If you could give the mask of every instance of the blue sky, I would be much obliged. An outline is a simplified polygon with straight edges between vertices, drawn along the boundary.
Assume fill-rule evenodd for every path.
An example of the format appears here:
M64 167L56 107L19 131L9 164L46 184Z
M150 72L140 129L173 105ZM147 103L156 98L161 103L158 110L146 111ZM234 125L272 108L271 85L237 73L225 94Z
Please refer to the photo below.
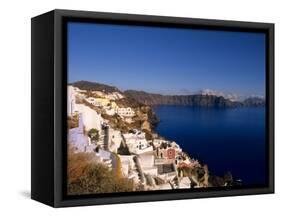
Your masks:
M235 93L242 96L249 95L265 95L265 35L261 33L234 32L184 29L166 28L86 23L76 23L70 22L68 26L68 81L72 82L80 80L88 80L113 85L122 90L130 89L143 90L149 92L167 94L186 94L205 89L210 89L227 93Z

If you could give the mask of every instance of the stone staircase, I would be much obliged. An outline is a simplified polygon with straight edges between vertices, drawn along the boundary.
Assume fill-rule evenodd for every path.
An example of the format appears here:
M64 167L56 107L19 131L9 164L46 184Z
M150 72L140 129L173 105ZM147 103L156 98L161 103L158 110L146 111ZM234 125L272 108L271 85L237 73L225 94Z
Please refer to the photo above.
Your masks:
M139 180L141 184L145 184L146 181L145 178L144 174L142 170L140 162L138 156L134 156L133 161L134 159L135 165L136 170L138 173Z

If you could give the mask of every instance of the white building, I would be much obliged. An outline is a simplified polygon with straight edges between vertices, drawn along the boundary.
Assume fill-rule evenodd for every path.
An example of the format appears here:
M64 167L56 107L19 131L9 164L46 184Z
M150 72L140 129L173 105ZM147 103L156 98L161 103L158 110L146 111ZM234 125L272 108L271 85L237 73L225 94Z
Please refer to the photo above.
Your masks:
M82 114L85 128L87 131L93 128L99 130L97 131L101 131L101 127L103 123L103 119L100 114L99 114L94 110L87 106L83 104L76 104L75 106L77 111L80 115L80 113Z
M72 116L74 114L75 110L75 97L76 93L74 87L70 85L68 85L67 90L67 114L68 116Z
M88 138L84 133L83 126L84 128L83 122L83 118L81 114L80 113L78 122L78 126L77 128L73 128L69 130L68 135L68 144L70 144L73 148L75 153L76 152L84 152L86 151L86 147L89 145L89 141Z
M112 129L111 127L108 132L109 133L108 137L109 135L109 141L110 139L108 147L111 152L117 153L118 150L121 144L122 140L122 136L120 131Z
M134 111L131 107L126 107L128 108L121 107L123 108L117 108L116 110L118 115L120 115L122 117L131 117L135 116L135 112Z
M130 172L135 169L135 163L133 159L134 155L118 155L120 159L121 165L121 170L122 174L124 177L128 177Z
M148 143L145 137L145 133L143 132L137 131L133 131L135 132L124 134L123 135L124 137L127 145L131 153L140 154L151 151L153 151L153 147L150 145Z
M171 143L169 141L162 139L154 139L153 141L153 145L156 147L160 147L162 143Z
M177 155L182 152L182 150L178 144L176 142L172 141L172 142L167 140L161 139L154 139L153 142L154 148L155 146L157 150L158 147L160 151L161 147L161 145L165 144L168 146L163 149L170 148L171 148L175 150L176 151L176 155Z
M128 178L129 179L133 180L135 184L139 183L140 179L139 178L139 173L137 172L135 163L133 159L134 157L134 155L119 155L119 156L121 163L121 171L123 176Z
M107 115L112 116L116 114L116 110L112 108L108 108L110 109L105 109L105 111Z
M106 98L110 100L114 100L112 101L116 100L124 98L125 97L121 94L117 92L113 92L111 93L107 93L109 94L105 95Z
M148 153L140 154L139 157L140 163L142 167L143 173L148 174L152 176L157 176L158 174L158 169L154 164L155 158L152 151L151 153L150 153L146 152Z

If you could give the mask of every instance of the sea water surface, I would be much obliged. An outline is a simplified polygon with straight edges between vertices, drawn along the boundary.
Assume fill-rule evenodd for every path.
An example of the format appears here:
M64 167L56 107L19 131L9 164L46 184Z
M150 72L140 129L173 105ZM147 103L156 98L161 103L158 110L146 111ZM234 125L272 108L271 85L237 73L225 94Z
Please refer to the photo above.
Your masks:
M156 130L160 135L179 144L185 152L201 162L207 164L212 175L216 175L223 176L225 172L230 171L235 179L241 179L243 185L262 185L266 183L266 151L265 128L265 107L237 108L209 108L181 106L171 106L161 105L153 108L160 120Z

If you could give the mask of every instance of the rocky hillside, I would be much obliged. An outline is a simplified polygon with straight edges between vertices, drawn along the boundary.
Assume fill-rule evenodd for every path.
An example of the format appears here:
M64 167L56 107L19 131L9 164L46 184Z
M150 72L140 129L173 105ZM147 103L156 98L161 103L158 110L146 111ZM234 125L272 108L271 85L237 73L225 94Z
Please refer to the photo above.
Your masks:
M70 84L82 90L93 91L101 91L107 93L118 92L124 96L124 98L115 100L116 104L120 107L129 107L133 108L137 115L132 119L134 119L134 123L129 124L120 119L118 116L111 117L103 113L101 109L90 104L85 100L82 102L91 107L97 111L97 110L101 113L104 118L108 119L115 128L117 127L125 131L136 128L139 129L145 129L150 132L157 124L159 120L155 113L150 106L144 104L131 97L126 97L123 92L122 92L116 87L99 83L86 81L80 81Z
M256 107L265 106L265 99L260 97L252 97L245 99L243 102L244 106L254 106Z
M163 104L168 105L183 105L194 106L215 107L236 107L243 106L243 103L239 102L234 102L221 96L207 95L198 95L200 94L194 95L166 95L147 93L142 91L128 90L123 93L127 96L127 97L132 98L144 104L149 105L159 105Z

